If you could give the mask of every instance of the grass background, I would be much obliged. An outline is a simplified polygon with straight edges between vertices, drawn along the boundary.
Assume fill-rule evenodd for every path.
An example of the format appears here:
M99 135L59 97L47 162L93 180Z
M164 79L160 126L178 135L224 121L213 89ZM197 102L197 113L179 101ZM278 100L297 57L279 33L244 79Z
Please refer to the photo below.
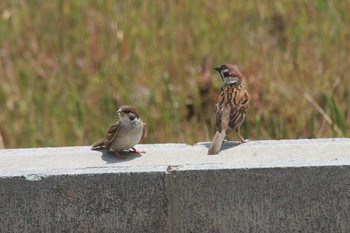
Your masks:
M108 126L115 121L117 105L128 104L135 106L149 127L149 133L145 143L169 142L181 142L192 143L211 140L214 134L213 105L222 81L211 67L225 63L237 63L245 77L244 83L251 97L246 120L241 130L242 135L250 139L267 139L333 137L349 136L350 70L350 1L303 0L287 1L212 1L186 0L168 1L161 0L147 1L132 0L118 1L89 1L67 0L47 1L1 0L0 5L0 147L11 148L22 147L89 145L104 135ZM238 140L233 133L229 140Z

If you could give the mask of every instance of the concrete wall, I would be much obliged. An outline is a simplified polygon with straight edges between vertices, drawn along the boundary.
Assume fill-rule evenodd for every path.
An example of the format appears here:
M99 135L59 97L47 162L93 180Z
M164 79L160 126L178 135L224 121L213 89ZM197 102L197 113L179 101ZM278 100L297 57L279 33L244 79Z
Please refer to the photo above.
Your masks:
M240 145L228 142L223 146L223 150L219 155L213 156L206 155L209 143L202 143L192 146L181 144L139 145L138 147L147 151L145 155L127 154L127 160L119 160L111 153L100 151L90 151L88 147L44 148L32 149L0 150L0 232L350 232L350 139L321 139L309 140L255 141Z

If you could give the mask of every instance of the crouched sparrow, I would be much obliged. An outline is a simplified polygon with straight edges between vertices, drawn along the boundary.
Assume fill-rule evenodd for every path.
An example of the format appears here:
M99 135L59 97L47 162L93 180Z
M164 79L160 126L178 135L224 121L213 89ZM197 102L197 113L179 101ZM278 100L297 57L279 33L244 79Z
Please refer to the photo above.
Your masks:
M105 137L91 145L91 149L93 150L101 148L106 148L108 152L109 148L114 151L118 158L125 158L118 153L125 150L137 153L145 153L145 151L136 150L134 147L137 144L146 136L147 132L147 124L143 123L138 114L135 108L131 106L122 106L118 109L117 113L120 119L110 127Z

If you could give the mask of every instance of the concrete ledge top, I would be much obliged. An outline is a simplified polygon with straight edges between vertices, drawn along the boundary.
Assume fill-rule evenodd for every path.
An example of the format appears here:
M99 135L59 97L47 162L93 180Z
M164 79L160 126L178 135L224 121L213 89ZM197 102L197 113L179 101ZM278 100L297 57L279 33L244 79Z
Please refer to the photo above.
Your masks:
M65 174L70 175L78 174L132 172L167 172L171 170L228 169L234 168L238 169L259 168L284 167L327 166L350 166L350 138L333 138L331 139L314 139L280 140L253 141L243 144L239 144L235 142L225 142L222 147L222 151L217 155L206 155L210 143L206 142L196 144L192 146L185 144L139 144L136 148L146 150L147 153L141 155L125 152L127 158L123 160L118 159L113 153L102 150L93 151L88 147L68 147L21 149L0 149L0 177L24 176L27 180L37 180L44 176Z

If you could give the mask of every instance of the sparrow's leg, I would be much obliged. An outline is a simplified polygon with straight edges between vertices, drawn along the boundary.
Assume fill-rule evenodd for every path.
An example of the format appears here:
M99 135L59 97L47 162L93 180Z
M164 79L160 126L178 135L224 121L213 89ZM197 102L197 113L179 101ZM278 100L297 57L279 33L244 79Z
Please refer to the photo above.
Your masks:
M146 151L144 150L138 150L133 147L130 149L129 148L129 152L132 152L140 154L142 153L146 153Z
M120 159L121 159L125 160L126 158L126 156L124 156L118 153L119 152L114 152L117 158Z
M243 138L240 134L239 130L236 130L237 133L241 140L240 142L243 143L245 143L249 141L249 140Z

